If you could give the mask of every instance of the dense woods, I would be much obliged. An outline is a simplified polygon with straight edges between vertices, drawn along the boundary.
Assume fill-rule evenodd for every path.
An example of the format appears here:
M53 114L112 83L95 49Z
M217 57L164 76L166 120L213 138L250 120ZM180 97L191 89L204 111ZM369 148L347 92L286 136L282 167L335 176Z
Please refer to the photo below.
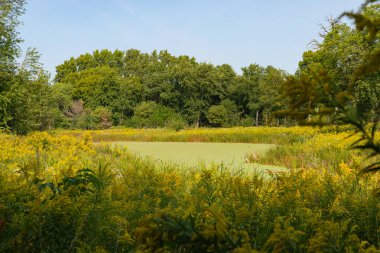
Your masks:
M92 54L86 54L66 61L57 67L56 83L52 88L59 87L60 91L65 91L64 95L69 98L66 108L70 108L72 101L83 101L84 106L91 115L97 108L107 108L112 116L112 124L117 125L126 125L142 127L161 127L180 124L195 126L230 126L243 124L252 125L256 122L261 124L275 110L281 107L280 88L286 77L286 73L271 66L265 68L258 65L251 65L243 69L243 75L237 75L230 65L215 66L207 63L200 63L188 56L175 57L166 51L154 52L150 54L142 53L137 50L132 49L125 51L117 50L113 52L106 50L96 51Z
M75 128L96 129L114 126L145 127L167 127L179 129L189 126L195 127L204 126L220 127L266 125L290 125L295 122L284 114L273 113L290 109L289 102L296 97L291 93L297 90L287 80L298 78L318 80L312 93L302 97L309 98L308 115L332 106L330 97L347 90L353 72L361 63L369 51L379 46L377 40L371 40L367 31L359 31L340 21L331 20L323 27L319 37L312 43L313 48L305 53L297 71L292 75L272 66L263 67L257 64L252 64L241 69L241 74L237 74L231 66L227 64L217 66L204 62L197 62L195 58L188 56L173 56L167 51L144 53L135 49L110 51L105 49L83 54L77 57L72 57L56 67L56 75L53 81L49 81L49 76L39 62L39 55L36 49L30 49L24 54L22 63L17 63L16 59L21 53L19 49L20 40L17 30L19 23L18 18L24 11L24 1L4 1L1 18L2 32L1 87L1 97L0 127L18 133L55 128ZM365 119L372 120L379 112L380 97L379 78L378 72L358 80L352 87L353 102ZM364 15L368 17L378 17L379 11L375 5L365 9ZM322 78L329 75L328 85Z

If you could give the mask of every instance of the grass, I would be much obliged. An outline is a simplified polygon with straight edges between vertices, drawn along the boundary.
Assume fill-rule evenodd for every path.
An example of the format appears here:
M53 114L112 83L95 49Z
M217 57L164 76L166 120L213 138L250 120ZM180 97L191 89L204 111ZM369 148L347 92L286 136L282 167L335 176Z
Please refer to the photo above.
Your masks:
M154 142L205 142L228 143L263 143L278 144L278 145L302 142L311 137L320 130L308 127L293 127L289 128L281 127L235 127L233 128L209 128L187 129L179 131L168 129L141 129L119 128L115 128L104 130L54 130L50 132L56 136L67 135L79 137L86 135L90 135L94 141L131 141Z
M203 165L206 166L216 165L235 170L244 170L244 172L249 173L257 170L259 172L267 170L274 171L280 171L285 169L283 167L264 165L256 163L246 163L246 155L254 155L258 156L275 147L273 144L258 144L236 143L214 143L184 142L112 142L113 145L126 147L131 151L143 157L148 156L159 161L175 163L181 167L190 167L195 168Z
M380 244L379 223L380 212L378 196L373 193L379 186L379 176L358 174L356 169L350 166L350 157L346 155L346 142L350 143L346 133L327 133L299 135L300 142L278 145L265 145L226 143L154 143L96 142L85 132L77 136L70 134L52 135L46 132L36 133L25 136L0 135L0 252L66 252L185 252L191 246L194 252L223 252L320 252L363 252L378 252ZM198 166L188 171L184 164L188 162L199 162L206 154L209 162L228 161L244 164L244 157L247 151L257 153L260 163L276 164L286 167L297 159L302 162L286 173L280 173L267 179L261 174L236 173L229 168L223 170L221 166ZM166 152L166 156L184 157L179 166L154 157L146 158L150 151L157 156L157 152ZM137 155L137 146L147 145L144 154ZM276 135L262 129L261 138L266 134L269 140ZM302 129L285 129L294 133L306 131ZM199 136L200 132L209 130L194 130L194 136ZM246 137L252 139L256 138L248 132ZM253 170L258 165L250 164ZM221 133L216 130L214 137Z
M233 128L208 128L186 129L179 131L168 129L145 129L113 128L105 130L55 130L51 132L54 136L73 136L79 138L86 136L96 142L151 142L190 143L186 145L193 143L216 143L216 147L211 145L199 154L192 158L192 154L195 150L183 149L186 154L181 157L176 155L181 153L182 148L178 148L173 144L164 148L158 147L153 158L160 160L175 162L182 167L194 166L194 161L199 165L200 159L207 166L212 158L218 166L223 160L223 165L234 171L243 169L248 172L256 169L262 171L267 169L277 171L278 167L291 169L304 168L327 168L333 170L343 162L353 168L360 170L364 155L359 152L353 152L347 147L356 140L357 136L349 137L352 132L347 127L328 127L322 128L300 127L235 127ZM243 154L239 154L239 149L218 151L219 143L250 144L271 144L275 145L261 153L252 154L249 150ZM148 152L150 148L144 147L140 155L153 155ZM236 162L247 157L251 163ZM147 144L133 144L133 146L151 145ZM230 154L236 155L231 158ZM170 147L175 147L173 151ZM173 157L168 159L168 155Z

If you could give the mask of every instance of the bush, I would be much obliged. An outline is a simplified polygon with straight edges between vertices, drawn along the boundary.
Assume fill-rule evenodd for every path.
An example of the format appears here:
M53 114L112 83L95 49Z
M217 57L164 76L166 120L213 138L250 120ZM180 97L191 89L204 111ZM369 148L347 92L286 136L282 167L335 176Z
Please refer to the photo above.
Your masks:
M185 121L180 117L175 117L173 118L168 120L167 124L166 122L166 127L173 130L178 131L183 129L187 126Z
M378 220L380 214L379 199L372 191L378 187L378 178L358 175L354 169L343 163L337 167L296 169L266 177L256 174L235 173L219 167L185 169L168 163L160 163L153 159L140 157L121 147L113 147L103 144L94 145L89 134L73 136L65 134L52 135L42 132L22 137L0 134L0 252L137 252L141 250L147 252L378 252L380 234ZM257 135L269 129L273 135L275 128L252 128ZM325 138L331 140L333 136L327 134ZM159 132L163 130L150 130L145 132ZM287 133L288 129L283 128L281 133ZM311 135L316 130L308 130Z
M226 122L228 113L227 109L222 105L214 105L216 106L211 106L207 113L207 119L212 126L216 127L220 127Z
M112 125L112 112L108 109L104 107L98 107L94 110L93 114L97 117L98 124L98 128L102 129L106 129L111 127Z
M180 114L176 113L173 109L158 104L152 101L147 102L143 102L135 108L134 116L126 123L129 126L141 128L142 127L154 128L159 127L168 127L177 130L183 129L186 125L183 119Z
M99 120L97 116L89 109L85 109L83 113L79 116L78 121L78 127L84 129L97 129L99 125Z
M227 111L227 117L222 125L224 127L230 127L238 125L240 120L240 114L242 114L238 112L238 109L235 103L229 99L226 99L221 102L221 105L225 107Z

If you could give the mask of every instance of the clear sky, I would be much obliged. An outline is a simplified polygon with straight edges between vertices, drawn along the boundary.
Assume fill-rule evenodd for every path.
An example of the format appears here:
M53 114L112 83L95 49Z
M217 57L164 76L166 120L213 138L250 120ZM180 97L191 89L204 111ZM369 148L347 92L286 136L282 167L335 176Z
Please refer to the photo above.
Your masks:
M298 63L311 40L317 38L320 30L320 24L324 23L327 16L337 17L343 10L356 10L363 1L359 0L27 0L26 13L22 18L24 24L19 30L24 42L21 48L34 47L42 54L42 61L48 71L54 74L55 66L62 63L65 59L98 49L125 50L132 48L147 52L167 49L171 54L193 56L199 61L220 64L229 63L239 73L240 68L255 62L263 66L270 65L284 69L291 73L295 71Z

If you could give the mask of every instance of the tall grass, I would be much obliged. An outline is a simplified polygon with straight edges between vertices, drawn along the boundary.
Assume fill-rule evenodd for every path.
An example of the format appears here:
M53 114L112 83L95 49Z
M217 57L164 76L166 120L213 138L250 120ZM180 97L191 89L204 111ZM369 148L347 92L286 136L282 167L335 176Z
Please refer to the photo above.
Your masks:
M280 144L301 142L318 132L318 129L306 127L294 127L290 128L278 127L236 127L234 128L220 128L216 129L208 128L189 129L178 131L167 129L119 129L97 130L90 130L86 131L78 130L56 130L51 133L59 136L62 135L81 136L87 134L91 135L94 141L137 141L160 142L208 142L253 143L265 143Z
M333 169L338 167L340 163L345 163L352 167L358 167L363 161L363 154L350 149L350 144L356 140L356 136L352 136L348 131L336 134L332 133L317 133L303 142L279 145L258 157L257 162L267 164L282 166L289 168L324 168Z
M373 192L378 186L377 176L359 175L345 163L341 163L336 167L327 169L321 168L295 169L283 174L265 178L257 174L232 173L226 168L210 166L191 170L182 170L174 165L139 157L122 148L117 148L106 145L93 145L89 135L78 137L63 135L56 136L43 133L36 133L26 137L0 136L2 143L0 150L0 252L131 252L135 251L158 252L267 252L376 252L380 246L379 221L380 215L379 200Z

